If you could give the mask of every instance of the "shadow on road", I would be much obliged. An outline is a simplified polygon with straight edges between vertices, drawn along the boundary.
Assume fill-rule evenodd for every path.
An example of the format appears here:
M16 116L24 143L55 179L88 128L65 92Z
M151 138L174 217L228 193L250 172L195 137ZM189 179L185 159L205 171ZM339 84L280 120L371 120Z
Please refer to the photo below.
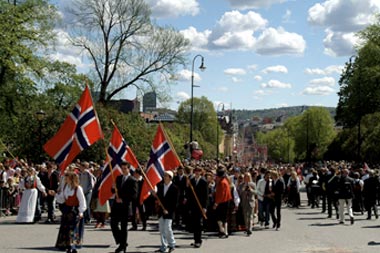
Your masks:
M308 225L310 226L325 227L329 227L339 225L338 223L315 223L313 224Z
M378 242L370 241L369 243L368 241L368 246L380 246L380 242Z
M362 228L380 228L380 225L374 225L372 226L362 226Z
M326 220L326 218L322 217L309 217L311 218L307 217L300 217L302 218L298 218L298 220Z

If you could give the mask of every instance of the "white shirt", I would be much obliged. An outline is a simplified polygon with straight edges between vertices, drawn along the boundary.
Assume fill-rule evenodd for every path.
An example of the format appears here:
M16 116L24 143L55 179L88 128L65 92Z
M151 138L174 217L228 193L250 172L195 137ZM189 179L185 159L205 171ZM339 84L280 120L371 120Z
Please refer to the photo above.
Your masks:
M170 181L169 184L164 184L164 196L165 196L168 190L172 183L172 181Z
M79 203L79 207L78 209L81 214L87 209L86 202L82 187L80 186L78 186L76 193ZM75 191L76 190L72 188L68 185L66 185L66 186L61 194L63 194L63 195L66 200L69 196L73 196Z

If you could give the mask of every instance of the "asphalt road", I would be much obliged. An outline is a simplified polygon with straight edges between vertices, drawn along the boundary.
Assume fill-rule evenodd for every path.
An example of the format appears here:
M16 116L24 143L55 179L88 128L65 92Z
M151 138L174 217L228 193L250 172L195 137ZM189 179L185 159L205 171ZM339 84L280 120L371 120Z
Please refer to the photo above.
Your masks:
M346 219L346 224L340 225L336 219L326 219L327 214L322 214L320 209L311 209L305 206L305 202L302 202L303 206L298 209L283 209L283 217L282 228L278 231L271 229L264 229L256 225L251 237L247 237L243 232L238 232L226 239L220 239L212 234L205 234L201 249L195 249L189 246L192 241L192 234L181 231L175 231L177 246L175 252L216 252L220 253L229 252L239 252L292 253L296 252L305 253L376 253L380 252L380 219L365 220L366 216L355 216L355 225L348 225L350 220ZM0 217L0 252L32 252L57 252L54 246L58 232L59 224L36 224L30 225L14 223L15 217ZM86 225L83 248L78 252L114 252L116 246L112 237L109 225L102 229L94 229L92 225ZM151 220L148 227L148 231L129 231L129 243L128 252L152 252L159 248L160 240L155 221Z

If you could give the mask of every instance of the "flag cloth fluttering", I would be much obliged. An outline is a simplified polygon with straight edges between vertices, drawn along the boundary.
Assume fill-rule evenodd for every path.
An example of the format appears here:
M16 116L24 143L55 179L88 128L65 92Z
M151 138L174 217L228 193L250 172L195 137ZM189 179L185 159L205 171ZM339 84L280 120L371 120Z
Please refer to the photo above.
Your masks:
M118 176L122 174L120 165L124 161L130 163L131 167L131 170L135 170L140 166L134 154L122 136L116 125L114 125L114 128L110 142L107 152L107 159L105 164L102 170L102 182L100 183L98 196L100 204L102 205L113 195L111 191L114 179ZM112 169L112 174L110 173Z
M173 170L181 165L181 163L178 158L175 152L170 144L170 140L167 139L164 132L163 126L159 123L155 137L152 144L150 154L150 158L147 165L147 169L145 173L148 180L151 182L151 186L145 179L142 188L140 198L140 203L142 203L149 195L151 188L156 186L163 178L165 170Z
M59 130L44 146L44 150L58 163L61 170L64 170L74 159L80 152L93 144L98 140L103 138L103 134L101 128L93 103L90 92L87 85L79 100L70 114L66 118Z

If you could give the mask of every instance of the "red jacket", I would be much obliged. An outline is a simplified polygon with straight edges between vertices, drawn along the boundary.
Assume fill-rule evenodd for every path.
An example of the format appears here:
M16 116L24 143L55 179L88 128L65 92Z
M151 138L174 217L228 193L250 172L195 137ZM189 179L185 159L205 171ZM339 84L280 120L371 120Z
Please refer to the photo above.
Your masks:
M224 178L217 184L216 188L215 197L215 203L218 204L226 202L232 199L230 184L226 178Z

